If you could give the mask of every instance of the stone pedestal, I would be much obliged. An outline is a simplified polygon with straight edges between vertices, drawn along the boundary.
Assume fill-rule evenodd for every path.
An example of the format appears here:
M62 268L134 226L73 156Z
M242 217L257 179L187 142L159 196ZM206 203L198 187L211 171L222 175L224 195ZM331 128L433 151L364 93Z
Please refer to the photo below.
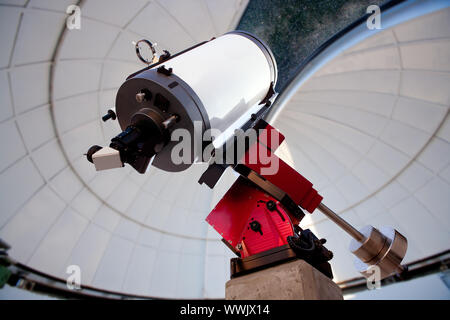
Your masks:
M229 280L226 284L226 299L229 300L342 300L343 298L340 288L334 282L303 260L296 260Z

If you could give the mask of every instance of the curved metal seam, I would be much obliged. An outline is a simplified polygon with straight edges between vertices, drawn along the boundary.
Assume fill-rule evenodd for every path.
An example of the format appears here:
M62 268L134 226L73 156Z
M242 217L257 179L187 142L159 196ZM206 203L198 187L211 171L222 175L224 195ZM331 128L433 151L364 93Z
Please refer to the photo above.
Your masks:
M336 41L360 25L366 18L366 15L354 23L328 40L325 44L320 47L300 65L299 70L293 80L288 84L283 93L286 93L280 95L280 99L277 99L284 107L288 102L293 99L294 94L299 90L295 88L297 78L298 80L308 65L310 63L324 51ZM418 157L426 148L434 138L445 122L450 111L447 108L447 112L443 116L439 124L432 133L429 133L429 137L422 147L410 159L401 169L379 188L357 202L339 211L338 214L343 214L371 198L397 179ZM270 117L271 116L270 120L274 121L281 110L271 109L276 112L275 117L271 111ZM388 8L404 1L392 1L386 4ZM401 80L401 74L396 92L397 90L396 100L400 97L399 91ZM394 46L399 50L397 40ZM391 111L391 116L397 102L396 101L393 108ZM401 65L399 72L402 73L403 69ZM291 91L295 91L290 94L288 93ZM314 226L315 223L309 224Z

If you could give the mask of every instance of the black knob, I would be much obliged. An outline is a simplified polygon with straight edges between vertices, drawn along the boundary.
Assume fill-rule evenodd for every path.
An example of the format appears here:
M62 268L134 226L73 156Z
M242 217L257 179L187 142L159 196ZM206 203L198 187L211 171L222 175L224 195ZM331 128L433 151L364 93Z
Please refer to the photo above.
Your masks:
M93 145L95 146L90 147L86 154L87 160L92 163L93 163L93 159L92 158L93 154L94 154L101 149L102 149L102 147L97 145Z
M116 118L116 114L113 110L109 109L107 112L107 114L102 117L102 120L105 122L110 119L115 120Z
M266 205L268 210L270 211L274 211L276 208L276 203L272 200L271 200L267 202Z
M258 232L262 235L263 234L261 228L261 224L257 221L255 220L250 223L250 227L254 232Z

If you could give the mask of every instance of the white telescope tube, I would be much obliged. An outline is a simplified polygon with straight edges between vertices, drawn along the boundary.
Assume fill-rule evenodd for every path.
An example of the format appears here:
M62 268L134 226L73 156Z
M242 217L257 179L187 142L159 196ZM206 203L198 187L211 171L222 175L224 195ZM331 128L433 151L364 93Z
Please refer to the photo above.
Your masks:
M235 129L240 128L249 119L250 115L262 108L259 104L264 98L269 90L271 83L276 84L276 66L275 61L267 47L263 47L262 42L251 36L241 33L229 33L172 59L164 63L168 68L173 68L173 72L187 83L199 97L208 115L211 128L220 130L224 133L213 142L217 148L231 137Z
M213 147L219 148L234 135L235 130L240 128L255 113L263 107L263 102L276 85L277 71L275 59L269 48L255 36L239 31L234 31L181 52L157 64L131 75L118 91L116 99L116 107L117 117L121 127L124 131L130 126L140 126L142 132L147 130L142 126L145 122L158 137L158 141L154 142L147 151L148 157L155 155L151 164L161 169L174 172L187 169L195 159L203 159L203 149L209 143L204 143L203 137L211 128L214 138ZM172 153L178 141L166 139L177 129L187 130L196 144L185 154L189 154L190 162L177 163L173 160ZM172 120L170 128L165 128L163 124L167 119L176 114L176 124ZM130 148L123 146L121 155L123 159ZM144 162L139 167L141 172L145 166ZM126 144L126 138L122 142Z

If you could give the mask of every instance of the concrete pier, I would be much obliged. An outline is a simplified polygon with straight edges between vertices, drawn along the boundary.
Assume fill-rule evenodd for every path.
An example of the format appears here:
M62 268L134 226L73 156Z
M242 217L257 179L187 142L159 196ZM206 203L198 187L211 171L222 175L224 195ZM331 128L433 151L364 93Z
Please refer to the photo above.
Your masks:
M343 300L341 289L330 279L303 260L295 260L250 274L242 276L229 280L226 284L226 299L229 300Z

